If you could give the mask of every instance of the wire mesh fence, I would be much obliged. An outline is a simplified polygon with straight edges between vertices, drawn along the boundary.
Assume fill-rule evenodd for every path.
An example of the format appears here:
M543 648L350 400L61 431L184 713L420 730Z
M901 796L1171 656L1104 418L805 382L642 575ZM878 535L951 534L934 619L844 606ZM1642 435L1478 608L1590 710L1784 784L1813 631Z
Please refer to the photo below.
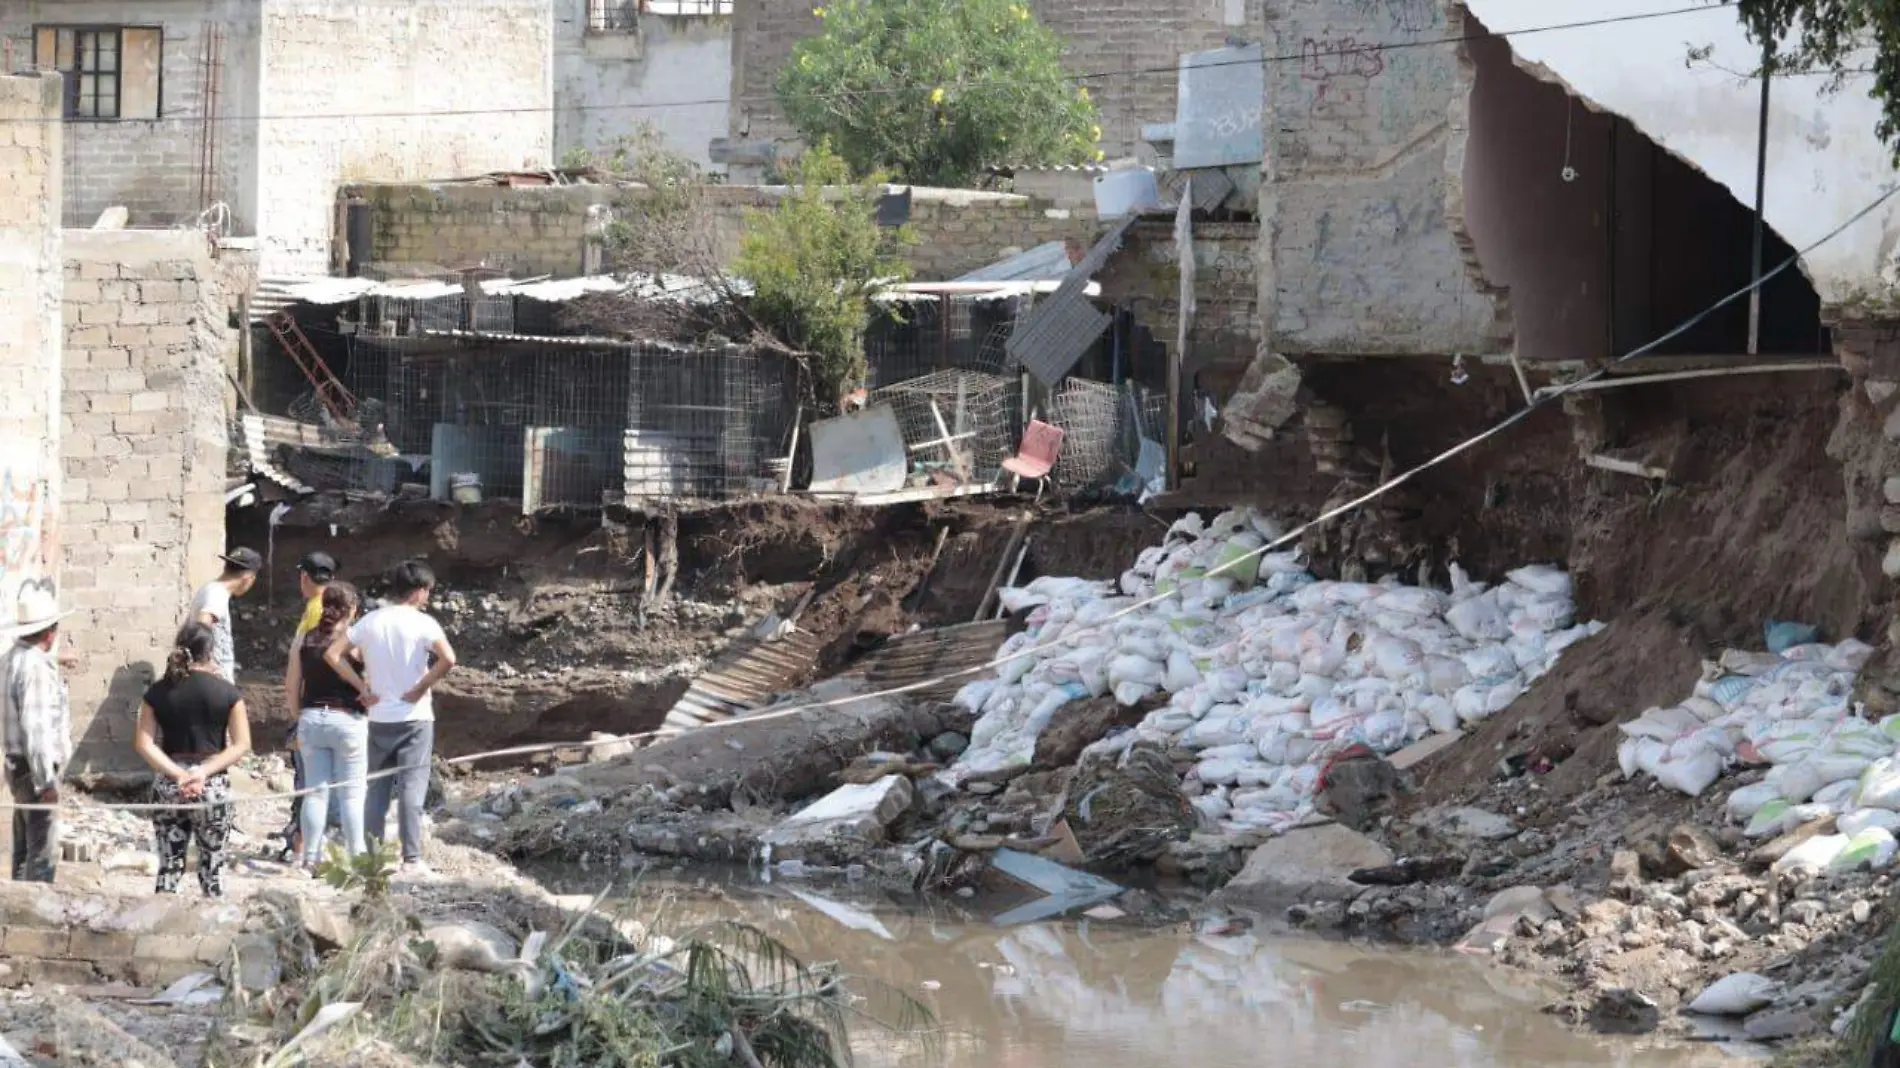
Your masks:
M890 404L896 416L906 446L911 474L928 479L942 475L961 484L977 484L995 480L1002 460L1013 453L1021 432L1021 387L1018 378L970 371L944 371L925 375L870 392L868 404Z
M1049 422L1065 431L1054 477L1058 484L1074 488L1093 488L1113 485L1135 475L1140 464L1143 438L1157 445L1163 440L1166 396L1131 383L1120 386L1073 378L1065 380L1051 396Z
M735 347L683 350L646 347L626 354L631 385L624 421L624 499L629 502L659 498L725 499L777 490L782 467L795 410L795 375L789 361Z
M1018 300L952 297L942 300L921 300L884 307L867 332L866 345L872 389L885 388L938 371L973 371L998 375L1009 373L1012 367L1004 346L1023 308Z

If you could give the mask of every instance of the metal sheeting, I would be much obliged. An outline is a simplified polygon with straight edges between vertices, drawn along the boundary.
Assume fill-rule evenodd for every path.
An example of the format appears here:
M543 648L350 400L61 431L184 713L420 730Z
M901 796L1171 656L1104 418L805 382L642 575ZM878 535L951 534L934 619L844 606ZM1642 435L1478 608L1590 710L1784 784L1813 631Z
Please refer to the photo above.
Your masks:
M781 638L766 640L748 637L729 645L691 685L665 717L660 732L675 732L730 719L761 706L770 698L801 683L814 669L824 642L814 634L794 630Z
M1173 166L1185 170L1260 162L1265 154L1262 124L1265 90L1263 47L1258 44L1182 55L1180 60Z
M935 679L934 684L909 692L916 697L947 699L976 676L956 675L950 678L942 677L989 663L1008 634L1008 620L988 620L895 636L861 661L858 669L873 690L880 691Z
M1006 343L1006 353L1048 387L1057 385L1093 343L1107 330L1111 318L1087 302L1084 292L1092 276L1100 272L1138 218L1131 214L1116 224L1074 265L1054 294L1030 311Z
M316 491L275 464L271 458L274 437L266 420L273 418L260 415L244 415L240 421L245 449L251 470L283 487L301 494L309 494ZM277 423L288 423L299 428L305 426L288 420L272 420ZM300 441L302 436L300 431L297 436Z
M1058 240L1048 242L957 277L954 282L1049 281L1061 281L1072 266L1066 243Z

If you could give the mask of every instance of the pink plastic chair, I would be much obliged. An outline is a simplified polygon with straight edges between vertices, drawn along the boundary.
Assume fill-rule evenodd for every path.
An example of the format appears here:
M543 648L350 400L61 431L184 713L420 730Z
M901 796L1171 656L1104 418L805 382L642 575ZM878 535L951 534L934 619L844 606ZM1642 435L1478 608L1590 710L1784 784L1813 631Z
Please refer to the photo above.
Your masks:
M1065 432L1060 428L1033 418L1027 426L1016 455L1003 460L1002 467L1014 476L1018 483L1025 478L1040 480L1037 492L1038 498L1057 460Z

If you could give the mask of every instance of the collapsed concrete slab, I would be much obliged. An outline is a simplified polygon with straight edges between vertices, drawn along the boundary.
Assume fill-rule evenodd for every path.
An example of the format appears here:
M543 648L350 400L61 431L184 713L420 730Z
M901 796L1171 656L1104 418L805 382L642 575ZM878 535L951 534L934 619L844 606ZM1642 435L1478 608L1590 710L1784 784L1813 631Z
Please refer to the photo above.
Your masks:
M1295 829L1256 848L1241 872L1216 895L1217 903L1229 907L1274 914L1296 904L1348 900L1364 890L1348 879L1355 870L1390 865L1395 858L1387 849L1363 835L1336 823Z
M765 836L765 845L780 859L802 858L816 854L858 854L885 841L886 828L908 810L915 796L910 780L892 774L869 784L846 784L784 820Z

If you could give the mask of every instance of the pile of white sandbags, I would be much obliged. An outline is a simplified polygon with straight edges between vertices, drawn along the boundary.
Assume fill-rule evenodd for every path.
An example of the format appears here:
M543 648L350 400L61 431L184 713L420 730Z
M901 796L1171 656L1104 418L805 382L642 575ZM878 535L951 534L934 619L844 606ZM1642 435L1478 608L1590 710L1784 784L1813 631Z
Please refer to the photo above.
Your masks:
M1650 711L1620 728L1627 737L1618 750L1625 777L1643 771L1673 789L1696 797L1732 766L1771 765L1763 781L1735 790L1724 806L1750 837L1768 837L1830 815L1839 816L1839 834L1820 836L1785 858L1780 868L1816 871L1887 865L1897 851L1893 831L1900 826L1900 714L1873 723L1857 716L1849 704L1856 676L1875 650L1865 643L1850 638L1838 644L1806 643L1773 654L1730 650L1717 661L1707 662L1691 696L1679 705Z
M1136 730L1098 744L1121 746L1148 739L1199 755L1188 782L1206 822L1226 830L1281 829L1308 816L1326 759L1358 743L1387 754L1431 733L1455 730L1501 711L1552 664L1563 649L1600 629L1600 624L1574 624L1569 576L1553 567L1523 567L1496 588L1470 582L1454 564L1452 592L1399 584L1318 581L1303 568L1295 551L1246 557L1283 534L1277 525L1248 511L1235 511L1204 525L1199 516L1184 517L1115 584L1046 577L1000 594L1010 611L1029 610L1029 629L1006 642L999 657L1038 649L1002 665L996 678L966 685L956 699L979 716L970 745L951 776L1029 763L1039 734L1067 702L1110 694L1126 705L1165 691L1171 702L1149 714ZM1244 559L1225 573L1208 572Z

